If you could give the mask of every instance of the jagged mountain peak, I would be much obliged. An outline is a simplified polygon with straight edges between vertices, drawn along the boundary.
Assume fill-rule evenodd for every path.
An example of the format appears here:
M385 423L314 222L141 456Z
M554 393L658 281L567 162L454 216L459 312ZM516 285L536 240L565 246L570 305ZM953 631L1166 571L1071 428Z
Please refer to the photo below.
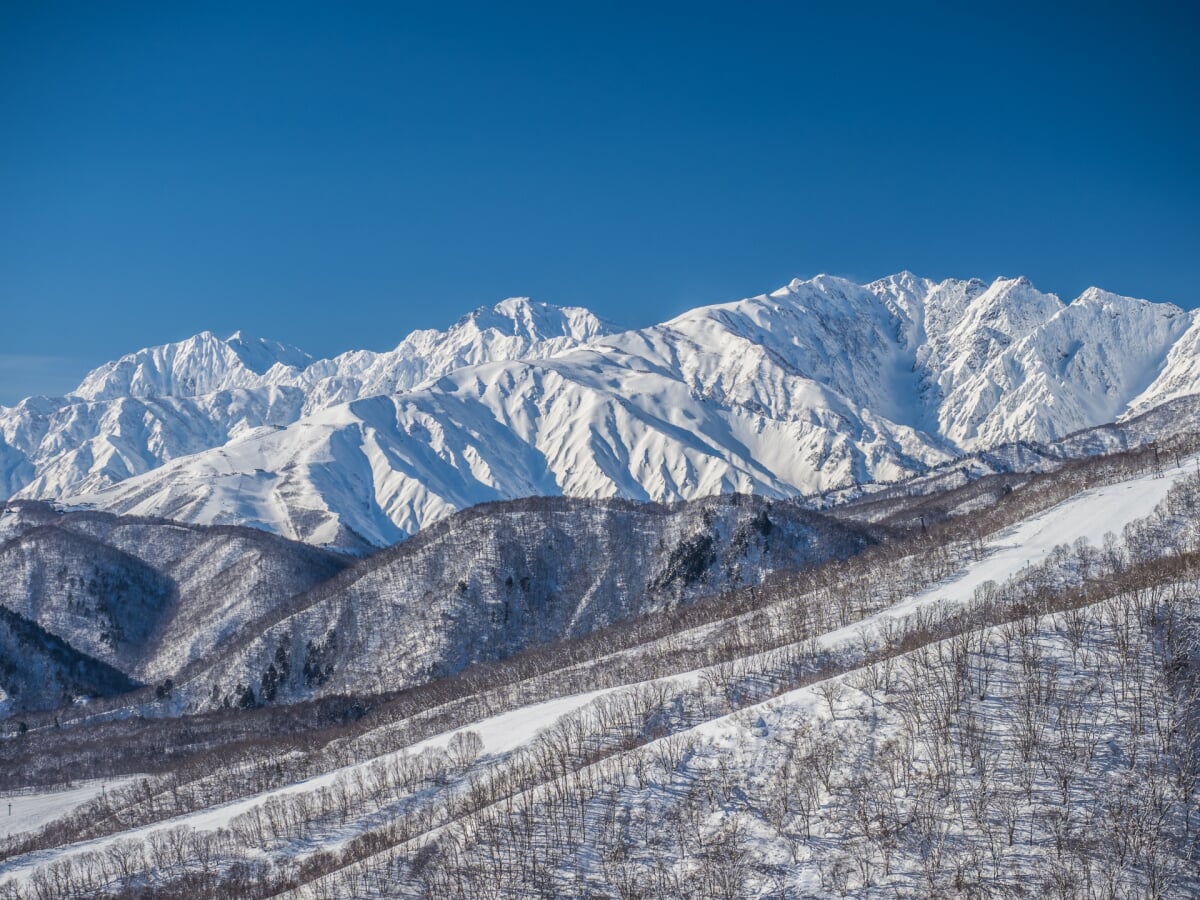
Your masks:
M1174 304L1159 302L1118 294L1096 286L1086 288L1070 305L1092 305L1117 310L1124 308L1136 308L1140 310L1155 310L1157 314L1169 318L1187 314L1182 308Z
M296 366L307 364L312 358L301 349L265 339L245 339L239 331L223 340L211 331L205 330L183 340L141 349L98 367L87 374L70 396L89 401L110 400L125 397L190 397L228 388L250 386L261 375L277 364Z
M788 299L808 311L840 318L850 312L860 315L878 300L892 317L927 331L932 339L951 330L970 314L976 319L1004 316L1013 321L1044 320L1064 305L1055 294L1042 292L1025 276L994 278L990 283L977 278L965 279L949 278L938 281L904 270L862 285L842 276L821 274L806 279L796 278L777 290L738 303ZM917 341L925 339L922 331L914 335Z
M820 273L808 279L793 279L787 286L785 290L795 296L802 297L825 296L841 296L852 292L857 293L863 290L862 286L845 277L826 273Z
M806 279L797 277L791 279L787 285L779 290L790 293L800 293L807 288L818 287L834 283L852 284L848 280L828 273L819 273Z
M171 516L197 522L248 522L305 540L348 547L391 542L452 511L481 501L540 494L674 500L733 490L782 497L918 473L961 454L1008 440L1044 441L1200 390L1200 316L1094 289L1067 305L1022 277L935 280L904 271L864 285L834 274L794 280L769 293L694 309L652 327L618 332L588 311L513 297L474 311L446 329L415 331L388 352L357 350L317 362L268 340L204 332L180 343L139 351L93 372L74 398L24 403L0 413L0 487L7 496L83 499L106 509Z
M466 329L482 332L493 331L499 335L525 338L533 343L556 338L566 338L581 342L616 330L583 307L559 306L522 297L512 297L502 300L491 307L483 306L462 317L446 334Z
M996 307L1032 302L1041 305L1051 305L1057 308L1064 304L1056 294L1040 291L1029 278L1022 276L1012 277L998 276L981 292L974 296L973 305L980 305Z
M885 300L889 299L911 316L917 307L923 306L926 300L937 285L935 281L907 270L903 270L897 273L878 279L865 285L868 291Z
M244 365L257 374L264 374L276 365L301 368L311 363L313 359L308 353L296 347L262 337L245 336L239 329L224 342L232 348Z
M1022 276L1015 278L997 278L984 291L972 297L958 326L973 329L990 328L1010 339L1018 339L1059 312L1065 306L1056 294L1039 291L1029 279Z

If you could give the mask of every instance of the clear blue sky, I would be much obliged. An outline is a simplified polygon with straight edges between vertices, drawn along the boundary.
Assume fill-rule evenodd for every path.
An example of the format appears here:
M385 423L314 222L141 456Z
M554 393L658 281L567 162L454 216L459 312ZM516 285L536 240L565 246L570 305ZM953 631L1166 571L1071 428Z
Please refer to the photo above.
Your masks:
M276 336L322 356L353 347L388 348L414 327L444 326L469 309L512 295L586 306L622 324L645 325L701 303L732 299L825 271L867 280L904 268L934 277L1022 274L1069 299L1089 285L1196 307L1200 244L1200 35L1195 4L838 4L845 12L815 12L802 3L583 4L54 2L6 0L0 17L0 403L34 391L65 391L91 366L133 349L210 329Z

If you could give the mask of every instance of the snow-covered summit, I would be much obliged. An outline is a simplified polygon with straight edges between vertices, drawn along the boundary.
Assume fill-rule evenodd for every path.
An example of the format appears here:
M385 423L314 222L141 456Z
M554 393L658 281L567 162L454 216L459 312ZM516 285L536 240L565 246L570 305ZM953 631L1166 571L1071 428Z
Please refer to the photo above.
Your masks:
M0 413L0 487L21 497L81 497L109 509L174 516L197 522L248 522L316 543L341 542L349 532L372 544L388 543L453 510L483 501L543 493L669 501L734 490L782 497L917 473L963 453L1011 440L1043 441L1144 411L1165 401L1200 392L1200 313L1090 289L1068 305L1023 278L933 280L904 272L864 285L825 274L756 296L697 308L652 327L619 332L586 310L512 298L467 314L445 330L416 330L387 352L357 350L315 362L292 348L235 334L224 341L206 332L184 342L137 352L94 371L71 398L24 403Z
M447 330L428 329L411 332L392 351L353 350L333 358L316 360L297 347L236 332L223 340L208 330L182 341L139 350L92 370L70 395L70 399L97 401L131 398L195 397L233 389L300 388L313 395L305 408L311 410L363 396L409 389L427 378L436 377L461 366L526 356L548 356L614 330L587 310L535 302L525 298L509 298L491 307L482 307L465 316Z
M558 338L568 338L577 342L584 342L611 331L611 327L604 323L588 310L580 307L561 307L523 297L515 297L503 300L492 307L480 307L462 318L451 330L473 328L481 333L492 331L502 335L521 336L533 343Z
M378 352L357 350L312 363L303 368L278 368L266 373L262 383L301 388L307 395L305 410L311 411L360 398L409 390L425 381L435 379L464 366L517 358L545 358L615 330L586 309L535 302L525 298L509 298L491 307L481 307L463 317L446 330L424 329L412 332L390 351Z
M103 365L89 373L72 393L72 397L92 401L110 400L122 397L189 397L237 387L255 386L262 375L275 365L306 366L312 358L299 348L263 339L244 338L240 331L223 340L209 331L203 331L185 340L140 350Z

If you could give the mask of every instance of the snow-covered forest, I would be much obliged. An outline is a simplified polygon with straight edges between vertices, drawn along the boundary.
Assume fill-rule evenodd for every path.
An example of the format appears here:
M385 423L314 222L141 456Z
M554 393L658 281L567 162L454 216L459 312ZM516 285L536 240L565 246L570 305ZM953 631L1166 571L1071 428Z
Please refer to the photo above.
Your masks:
M438 612L443 627L464 616L453 653L445 645L423 675L386 656L384 664L332 655L338 690L287 694L282 665L263 669L247 702L197 704L194 683L217 684L211 668L192 660L165 683L62 709L8 718L3 786L24 819L3 839L0 896L459 896L764 897L976 895L1090 897L1181 896L1198 891L1196 779L1200 772L1200 440L1186 433L1133 452L1085 457L1038 475L992 475L946 491L913 491L831 507L825 517L747 498L668 509L500 503L447 522L462 553L438 562L498 586L437 584L459 600ZM389 559L361 561L271 612L264 633L287 626L306 636L305 616L366 579L411 580L423 569L400 545ZM517 598L524 577L558 584L571 626L552 634L495 628L528 606ZM501 527L523 548L549 539L558 552L531 557L496 549ZM220 665L246 673L263 661L236 639ZM570 575L578 550L592 570L624 573L614 585ZM71 516L45 512L31 533L83 529ZM133 526L87 513L92 536ZM513 641L499 656L471 653L500 633ZM607 608L632 585L652 602ZM403 619L378 620L393 640L402 640ZM435 530L416 543L425 554L444 540ZM81 784L70 794L57 790L64 770Z

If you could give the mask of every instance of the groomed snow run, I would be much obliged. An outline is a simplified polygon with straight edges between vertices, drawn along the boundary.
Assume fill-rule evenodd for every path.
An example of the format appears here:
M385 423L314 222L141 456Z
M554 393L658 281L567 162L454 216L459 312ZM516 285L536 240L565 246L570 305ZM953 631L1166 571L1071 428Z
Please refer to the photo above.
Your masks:
M33 830L73 810L100 795L104 790L121 785L125 781L94 781L63 790L29 794L22 793L0 794L0 838L4 838Z
M31 854L0 864L0 881L10 878L25 879L35 868L82 851L102 851L117 840L146 840L151 833L184 825L202 831L213 831L228 826L233 819L273 797L314 790L333 784L337 778L358 769L365 769L373 760L329 771L313 778L236 801L156 823L137 829ZM411 755L446 746L458 732L473 731L481 737L485 755L499 756L529 742L543 729L601 696L619 688L611 688L563 697L509 711L430 738L386 756ZM23 826L8 832L30 831L100 795L102 784L98 783L69 791L12 798L14 822L20 821ZM17 818L19 804L24 804L28 810L21 819ZM0 813L7 812L7 807L0 807ZM1 826L0 837L6 833Z
M947 612L970 603L977 589L989 582L1002 584L1026 567L1041 563L1057 545L1072 545L1081 537L1094 547L1101 546L1106 534L1112 532L1119 538L1127 525L1150 515L1177 480L1198 471L1199 455L1187 459L1177 466L1164 470L1160 477L1150 473L1134 479L1084 491L1045 511L1000 532L985 545L984 557L950 579L897 604L845 627L827 633L820 638L821 647L834 648L871 634L878 635L881 624L887 621L905 619L930 606L938 607Z

